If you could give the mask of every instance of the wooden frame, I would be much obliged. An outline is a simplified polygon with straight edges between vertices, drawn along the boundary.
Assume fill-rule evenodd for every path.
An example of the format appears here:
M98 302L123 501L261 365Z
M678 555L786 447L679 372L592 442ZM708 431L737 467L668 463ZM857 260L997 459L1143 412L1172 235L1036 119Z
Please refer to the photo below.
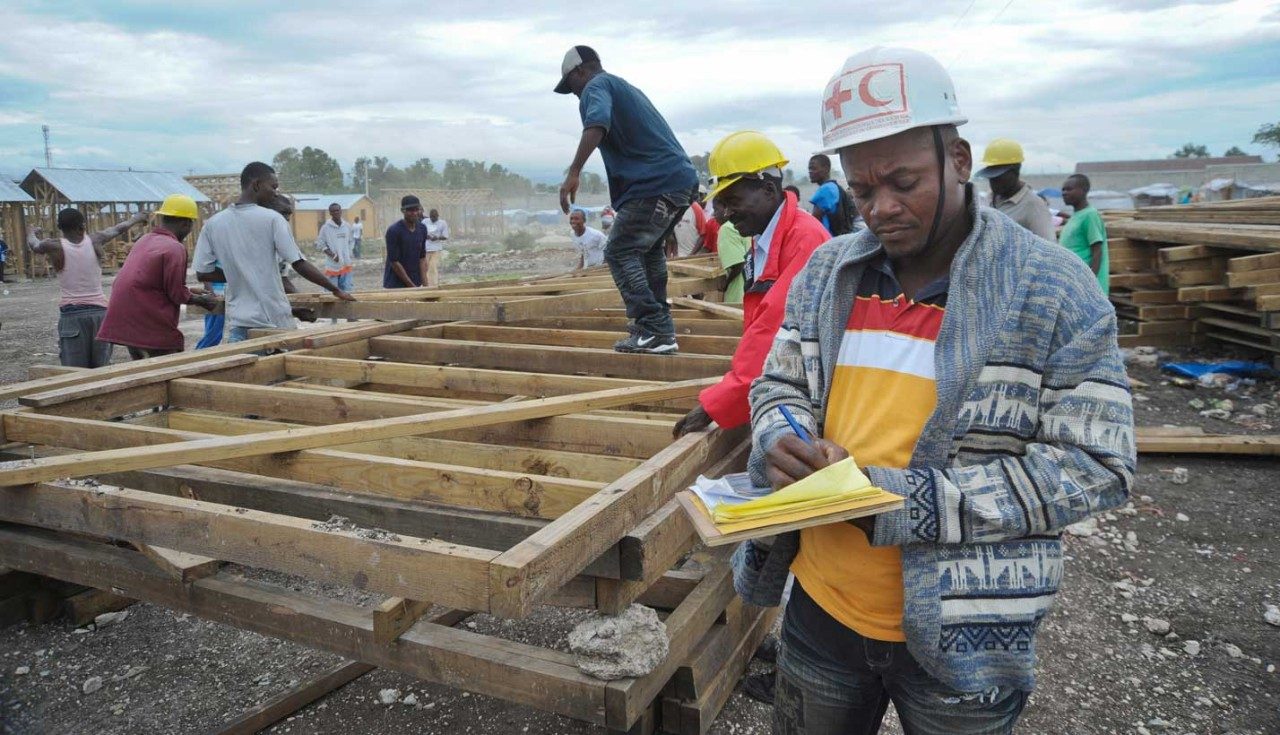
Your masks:
M700 473L733 471L746 463L746 432L713 430L671 440L672 425L727 368L734 338L713 325L736 325L732 314L677 309L683 352L677 356L619 354L605 347L620 336L612 294L590 277L419 291L394 300L367 300L369 307L394 306L406 320L275 334L194 354L184 353L92 371L44 371L42 378L0 388L0 398L17 398L21 407L0 414L0 520L13 524L0 530L0 565L75 582L110 586L118 595L153 601L473 691L503 697L623 731L643 721L684 658L724 615L733 595L725 560L715 558L702 575L672 569L695 544L691 526L670 500ZM579 673L566 655L443 627L428 612L436 607L521 619L544 605L575 605L616 613L637 599L666 611L672 655L644 679L599 682ZM269 570L381 595L378 609L356 609L243 580L242 568ZM439 313L478 305L487 319L465 322ZM677 293L711 288L708 278L673 278ZM96 542L94 538L128 541L140 552ZM555 329L538 320L567 319L575 329ZM287 354L257 355L263 349L288 349Z

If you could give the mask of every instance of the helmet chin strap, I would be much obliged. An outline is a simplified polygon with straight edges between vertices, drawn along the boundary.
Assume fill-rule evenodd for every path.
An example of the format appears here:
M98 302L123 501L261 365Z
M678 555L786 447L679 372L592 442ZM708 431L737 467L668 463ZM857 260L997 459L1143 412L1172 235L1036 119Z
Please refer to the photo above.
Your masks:
M938 178L938 198L935 213L929 234L925 243L926 249L935 243L935 238L942 219L946 199L945 186L945 155L940 126L931 126L937 162Z

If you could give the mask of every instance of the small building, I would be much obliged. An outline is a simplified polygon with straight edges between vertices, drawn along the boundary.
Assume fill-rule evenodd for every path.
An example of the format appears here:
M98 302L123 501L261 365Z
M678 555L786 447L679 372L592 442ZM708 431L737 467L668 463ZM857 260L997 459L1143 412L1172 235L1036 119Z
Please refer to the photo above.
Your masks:
M174 172L56 168L35 168L25 177L20 187L35 200L28 223L41 227L47 233L56 232L56 215L61 209L73 206L82 210L90 232L113 226L138 212L156 210L165 198L172 194L190 195L197 203L201 213L195 228L185 242L190 256L203 220L212 214L215 206L211 199ZM117 241L108 247L104 269L118 268L128 251L128 244Z
M229 206L237 200L241 192L239 173L230 173L226 174L205 174L189 175L182 178L207 196L221 209Z
M295 239L299 242L314 242L322 225L328 217L328 209L331 204L336 203L343 208L343 220L353 223L357 216L364 225L364 239L378 238L382 235L375 206L369 198L362 194L289 193L295 204L295 212L292 218L292 229Z
M492 189L442 189L386 188L379 191L378 207L388 225L400 218L399 205L402 196L411 194L419 197L425 216L432 209L438 210L440 217L448 222L452 238L467 237L471 238L500 237L507 231L503 202Z
M35 200L20 188L17 184L6 179L0 178L0 236L10 249L4 266L6 275L15 273L27 277L32 277L32 260L25 244L26 238L28 210L33 207Z

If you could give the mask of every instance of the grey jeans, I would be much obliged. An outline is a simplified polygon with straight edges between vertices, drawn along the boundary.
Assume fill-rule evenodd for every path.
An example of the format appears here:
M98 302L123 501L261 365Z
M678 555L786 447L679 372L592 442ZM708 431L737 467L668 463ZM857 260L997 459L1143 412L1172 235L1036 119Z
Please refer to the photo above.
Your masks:
M875 735L888 705L892 700L906 735L1008 735L1022 712L1028 693L1004 687L981 693L959 693L929 675L910 654L905 643L869 639L848 628L827 614L796 582L786 609L778 662L773 732L777 735Z
M106 313L106 307L90 305L71 305L61 307L58 325L60 360L61 365L69 367L88 368L96 368L108 365L111 361L114 345L108 342L98 341L96 337Z

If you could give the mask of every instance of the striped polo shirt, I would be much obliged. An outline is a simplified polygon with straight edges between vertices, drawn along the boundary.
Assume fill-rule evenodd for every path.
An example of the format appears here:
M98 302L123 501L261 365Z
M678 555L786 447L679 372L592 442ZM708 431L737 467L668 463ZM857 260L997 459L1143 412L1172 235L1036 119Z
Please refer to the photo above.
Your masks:
M925 286L912 301L905 297L887 258L881 254L866 267L843 336L827 402L824 437L846 449L861 467L907 468L920 435L936 404L934 346L943 320L949 282L944 278ZM898 547L872 547L863 531L850 523L842 522L802 530L800 551L791 568L807 594L837 621L866 637L886 641L905 641L902 629L903 590L901 556Z

